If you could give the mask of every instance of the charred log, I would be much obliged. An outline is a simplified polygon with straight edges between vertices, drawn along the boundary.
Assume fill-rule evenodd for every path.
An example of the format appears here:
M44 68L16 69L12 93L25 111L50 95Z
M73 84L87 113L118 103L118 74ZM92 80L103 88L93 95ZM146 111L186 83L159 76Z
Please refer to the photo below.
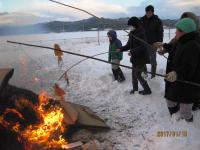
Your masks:
M26 143L25 145L24 140L18 133L12 131L5 128L0 124L0 149L3 150L26 150L26 145L25 147Z
M30 101L34 104L37 104L39 102L38 97L38 95L31 91L26 89L16 87L16 86L11 85L7 85L5 88L4 94L5 95L1 96L1 103L5 103L3 104L11 102L12 104L13 100L20 99L26 99Z

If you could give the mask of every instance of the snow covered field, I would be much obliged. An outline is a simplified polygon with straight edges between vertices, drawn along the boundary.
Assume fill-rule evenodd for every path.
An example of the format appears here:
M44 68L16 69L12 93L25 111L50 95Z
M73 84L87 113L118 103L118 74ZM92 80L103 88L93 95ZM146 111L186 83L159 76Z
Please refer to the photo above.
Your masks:
M194 123L187 123L182 120L176 122L175 117L170 118L165 101L163 97L164 93L164 83L163 78L159 77L148 81L152 89L152 95L148 96L142 96L137 93L133 95L128 94L131 89L131 70L125 68L121 68L125 74L126 81L122 83L113 82L110 65L105 63L100 62L93 60L87 60L70 70L69 75L70 86L66 86L65 80L59 81L60 86L64 88L68 94L65 99L76 103L88 106L102 118L112 129L106 133L96 133L95 138L111 142L114 146L113 150L167 150L171 149L178 150L200 150L200 111L194 112ZM21 87L30 89L38 93L43 88L52 94L52 86L58 79L65 70L75 63L83 58L65 54L63 58L64 64L61 69L57 64L57 59L52 51L38 48L28 47L6 43L6 40L10 40L53 47L54 43L58 43L62 49L83 54L92 55L108 51L108 40L106 36L106 31L100 33L100 45L98 45L97 36L97 32L93 31L89 32L82 32L64 33L54 34L56 33L37 35L15 36L8 36L0 37L0 67L12 67L16 69L10 83ZM157 73L164 74L165 72L166 58L157 55L158 66ZM126 33L122 31L117 31L118 37L125 45L127 38ZM124 52L124 60L120 63L131 66L127 53ZM161 131L170 131L169 137L160 137ZM108 56L106 54L97 57L107 60ZM166 30L164 41L168 42L169 38ZM174 132L180 133L180 137L172 137ZM148 64L148 70L151 68Z

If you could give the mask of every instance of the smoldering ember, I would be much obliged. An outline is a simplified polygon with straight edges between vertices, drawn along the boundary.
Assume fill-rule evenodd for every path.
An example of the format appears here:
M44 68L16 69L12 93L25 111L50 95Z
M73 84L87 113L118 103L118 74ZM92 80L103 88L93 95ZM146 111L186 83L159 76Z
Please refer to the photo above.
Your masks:
M110 128L104 123L104 121L97 116L88 108L84 106L64 101L62 98L65 93L56 83L55 86L55 95L61 98L60 100L56 100L51 97L47 92L43 91L38 95L31 91L26 89L22 89L9 84L7 83L14 73L14 69L2 68L0 71L0 95L1 101L0 130L0 137L1 141L0 148L6 150L16 150L53 149L71 149L79 147L84 147L83 143L79 141L73 143L69 143L70 139L70 136L65 136L72 134L72 130L77 130L83 128L108 129ZM69 134L68 129L70 132Z

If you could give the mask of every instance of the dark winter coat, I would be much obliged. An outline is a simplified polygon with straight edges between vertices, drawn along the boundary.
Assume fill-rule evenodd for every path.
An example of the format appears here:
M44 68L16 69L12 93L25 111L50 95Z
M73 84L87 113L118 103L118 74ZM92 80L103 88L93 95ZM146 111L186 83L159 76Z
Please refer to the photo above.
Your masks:
M144 29L141 26L135 29L135 30L130 32L128 41L125 46L122 47L121 50L124 51L130 50L131 56L130 61L135 65L144 65L150 62L149 58L149 54L147 48L147 46L142 42L138 40L131 35L133 35L145 41L146 41L146 38Z
M174 38L168 43L164 43L163 47L169 55L168 56L166 68L166 74L172 71L173 71L172 64L173 66L173 58L175 54L175 52L177 48L176 48L178 43L176 39ZM165 80L165 94L164 96L166 99L170 99L169 92L170 87L172 84L172 83ZM200 33L199 31L197 36L195 36L197 41L198 41L199 44L200 42Z
M141 20L141 24L145 30L146 38L147 36L147 41L149 44L153 44L155 42L163 42L163 35L164 29L163 31L163 26L162 22L157 15L153 15L151 18L147 18L146 15L144 16L139 20Z
M178 42L174 39L176 38L172 39L168 44L166 42L163 46L163 47L167 52L169 54L168 56L166 68L166 74L170 73L169 72L173 71L172 68L173 63L171 62L173 62L173 58L175 54L177 43ZM169 99L169 88L172 83L165 80L165 96L163 96L167 99Z
M112 41L110 41L109 50L108 61L114 60L115 59L122 60L123 58L123 53L121 52L116 52L116 49L120 49L122 46L122 44L120 40L118 38L117 40L117 35L115 31L114 30L110 30L108 33L110 37L111 36L112 37Z
M177 73L178 80L183 80L198 83L200 83L200 45L198 39L198 33L193 32L184 35L177 41L177 45L176 45L172 60L172 64L170 70L176 71ZM167 97L170 100L182 103L193 103L199 100L200 98L200 87L195 86L183 83L181 83L177 81L178 82L171 83L168 90Z

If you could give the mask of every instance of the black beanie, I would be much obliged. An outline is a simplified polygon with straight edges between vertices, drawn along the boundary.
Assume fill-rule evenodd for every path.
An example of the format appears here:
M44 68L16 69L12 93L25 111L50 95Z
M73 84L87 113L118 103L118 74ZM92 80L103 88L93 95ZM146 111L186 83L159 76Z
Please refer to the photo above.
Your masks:
M154 12L154 7L152 5L148 5L145 9L146 13L148 11Z
M136 17L132 17L128 20L128 24L126 25L131 25L137 28L139 26L140 22L140 20Z

